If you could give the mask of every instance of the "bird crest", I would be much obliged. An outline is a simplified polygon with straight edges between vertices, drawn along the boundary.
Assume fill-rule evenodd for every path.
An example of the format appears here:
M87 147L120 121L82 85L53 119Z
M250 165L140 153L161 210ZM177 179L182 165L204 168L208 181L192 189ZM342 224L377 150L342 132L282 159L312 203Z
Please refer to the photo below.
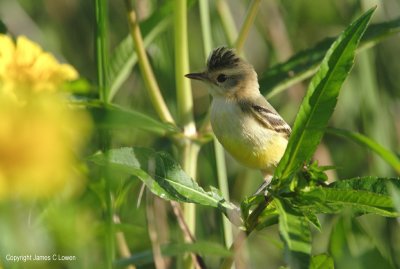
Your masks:
M235 51L226 47L220 47L215 49L214 49L212 53L210 55L207 61L207 66L209 71L216 70L226 68L232 68L238 66L239 61L240 63L240 58L236 55Z

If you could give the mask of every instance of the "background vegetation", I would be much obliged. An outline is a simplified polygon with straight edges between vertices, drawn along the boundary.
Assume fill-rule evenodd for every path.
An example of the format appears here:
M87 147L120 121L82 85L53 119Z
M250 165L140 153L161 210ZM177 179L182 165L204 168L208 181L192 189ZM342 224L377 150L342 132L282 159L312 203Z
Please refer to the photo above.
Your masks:
M107 268L129 266L139 268L189 268L192 261L189 251L199 252L208 268L219 268L222 261L228 261L231 254L227 250L240 233L238 228L232 227L219 211L212 207L183 205L183 218L177 218L178 204L159 199L141 186L147 176L131 167L102 165L102 160L91 157L96 152L125 147L135 147L140 165L145 156L153 156L157 152L166 152L173 157L157 156L155 162L171 158L172 167L179 162L184 171L204 188L215 186L228 201L238 204L251 195L262 181L261 174L242 167L227 155L223 157L221 149L213 140L207 124L207 115L210 97L202 84L193 84L193 90L183 76L184 72L201 70L211 48L221 45L236 46L255 67L259 75L262 91L292 127L312 74L332 42L354 20L373 6L377 5L371 24L385 23L368 29L362 40L353 69L343 85L335 111L328 126L363 134L372 140L332 129L324 136L314 156L319 165L335 166L327 172L328 182L357 177L375 176L393 178L399 175L400 86L398 82L399 54L400 2L393 0L381 1L274 1L188 1L187 5L182 1L134 1L133 5L144 41L144 48L129 35L135 23L127 14L127 7L124 1L1 0L0 5L0 18L12 36L26 35L62 60L78 69L81 79L68 85L73 94L72 103L87 106L96 125L91 139L80 159L86 164L87 187L74 197L27 201L2 201L0 217L0 268ZM335 214L318 214L320 229L312 227L312 255L327 253L333 258L336 268L400 268L399 228L398 219L367 214L347 208ZM267 228L251 233L235 257L236 268L277 268L288 265L278 225L266 224ZM10 253L16 255L34 254L43 255L76 255L77 261L60 261L23 263L7 262L5 256ZM161 107L152 84L155 80L146 76L145 58L147 57L171 117ZM140 168L150 175L159 175L150 158ZM188 230L195 231L196 244L182 230L182 219L186 220ZM400 207L399 193L389 188L394 199L394 207ZM281 66L297 53L309 49ZM178 169L174 176L185 178ZM187 17L187 38L185 34L185 17ZM316 268L333 268L326 264ZM329 36L334 39L320 43ZM133 161L129 152L127 162Z

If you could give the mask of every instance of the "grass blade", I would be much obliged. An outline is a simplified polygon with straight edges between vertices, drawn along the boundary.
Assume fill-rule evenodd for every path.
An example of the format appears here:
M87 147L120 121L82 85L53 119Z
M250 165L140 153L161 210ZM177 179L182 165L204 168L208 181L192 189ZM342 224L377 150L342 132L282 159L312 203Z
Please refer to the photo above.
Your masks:
M398 157L392 152L366 136L356 132L353 132L341 129L332 128L328 128L327 131L329 133L341 137L351 140L373 151L389 164L390 164L395 171L400 175L400 158Z
M272 67L260 76L260 88L267 98L270 98L291 86L313 75L317 70L318 66L329 48L336 38L327 38L318 43L315 47L299 52L287 61L276 65ZM373 46L383 39L400 32L400 18L394 20L382 23L370 25L367 29L360 43L360 50L368 48Z

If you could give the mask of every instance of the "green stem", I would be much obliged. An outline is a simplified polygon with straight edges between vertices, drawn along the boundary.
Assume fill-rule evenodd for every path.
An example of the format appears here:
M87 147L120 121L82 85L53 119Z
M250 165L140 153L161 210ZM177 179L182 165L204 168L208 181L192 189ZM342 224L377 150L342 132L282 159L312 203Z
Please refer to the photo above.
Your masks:
M193 113L193 101L190 80L184 77L185 74L189 73L189 60L188 45L187 22L187 0L175 0L174 11L175 9L174 20L175 48L175 69L176 83L177 105L179 123L183 128L184 135L186 139L178 142L181 150L181 165L185 172L194 179L196 178L197 163L197 159L200 147L198 144L194 143L187 138L197 136ZM196 212L194 204L184 204L184 219L191 234L195 237ZM184 268L193 268L194 263L188 258L184 260Z
M238 35L238 34L234 21L233 17L230 11L229 6L226 2L225 0L219 0L217 1L216 2L216 7L220 17L222 25L228 41L229 46L233 46L235 39Z
M95 13L96 21L96 39L95 43L96 47L97 72L97 76L99 91L100 100L103 102L107 102L107 78L106 74L107 62L108 57L106 39L107 41L107 0L95 0L95 7L96 15Z
M219 188L221 192L223 197L229 201L230 199L229 194L228 181L224 151L222 145L214 137L214 147L216 160L217 174ZM233 242L233 228L231 223L228 218L223 215L222 217L224 234L225 244L226 246L230 246Z
M185 74L189 73L188 39L187 32L187 5L186 0L175 0L175 14L174 18L175 42L175 60L176 64L175 69L176 81L177 103L179 123L184 127L184 133L188 136L192 136L196 134L195 124L193 118L193 104L190 80L184 77Z
M175 123L175 122L164 100L152 69L146 53L144 44L142 36L137 20L136 12L133 9L131 5L130 0L125 0L126 5L128 13L128 21L130 25L131 30L131 34L134 44L136 52L138 59L139 67L141 71L146 87L149 93L150 99L158 115L162 121L166 122Z
M217 175L219 188L222 194L225 199L229 200L229 192L224 150L221 144L214 138L214 146L216 161ZM203 0L199 2L200 8L200 14L202 30L203 44L205 55L207 55L212 49L212 39L210 22L209 11L209 0ZM223 225L224 233L224 240L226 246L230 246L233 242L232 233L232 225L230 221L224 216L222 216Z
M237 40L235 44L236 50L240 55L242 51L244 46L245 41L249 33L250 29L254 22L256 16L258 12L261 1L259 0L253 0L251 3L244 22L241 29Z
M108 98L107 97L109 86L106 70L108 62L107 37L107 7L108 3L107 0L95 0L96 34L96 43L95 41L96 49L97 73L97 79L99 90L99 98L102 103L107 103ZM110 183L110 179L108 176L107 166L102 171L105 182L106 212L105 216L106 220L105 243L107 268L111 269L113 267L113 263L115 256L115 243L114 236L115 234L113 216L114 216L112 198L112 193ZM107 150L109 146L109 136L107 132L103 131L100 134L101 150Z
M212 41L211 28L209 12L209 1L207 0L203 0L205 1L199 1L199 5L201 24L202 33L203 45L205 55L207 55L211 52L212 48Z
M188 175L194 179L196 178L198 154L200 150L200 145L195 143L191 143L183 148L182 155L182 168ZM194 236L195 234L195 224L196 220L195 215L195 204L191 203L185 203L184 206L184 218L190 232Z

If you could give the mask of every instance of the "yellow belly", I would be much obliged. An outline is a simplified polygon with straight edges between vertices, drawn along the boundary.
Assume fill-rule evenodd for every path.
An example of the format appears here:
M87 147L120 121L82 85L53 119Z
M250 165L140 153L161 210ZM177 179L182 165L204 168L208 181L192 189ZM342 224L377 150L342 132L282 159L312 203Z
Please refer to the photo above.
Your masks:
M228 103L222 100L214 99L211 114L211 121L214 132L217 138L226 150L238 161L247 167L265 170L271 170L278 164L287 146L287 139L280 134L266 128L250 115L243 113L235 103Z
M244 165L250 168L261 169L270 169L276 166L280 160L286 148L287 144L287 140L280 136L274 136L269 139L265 141L264 145L253 145L249 144L247 140L241 140L242 138L229 137L231 136L223 136L217 137L226 150L238 161Z

